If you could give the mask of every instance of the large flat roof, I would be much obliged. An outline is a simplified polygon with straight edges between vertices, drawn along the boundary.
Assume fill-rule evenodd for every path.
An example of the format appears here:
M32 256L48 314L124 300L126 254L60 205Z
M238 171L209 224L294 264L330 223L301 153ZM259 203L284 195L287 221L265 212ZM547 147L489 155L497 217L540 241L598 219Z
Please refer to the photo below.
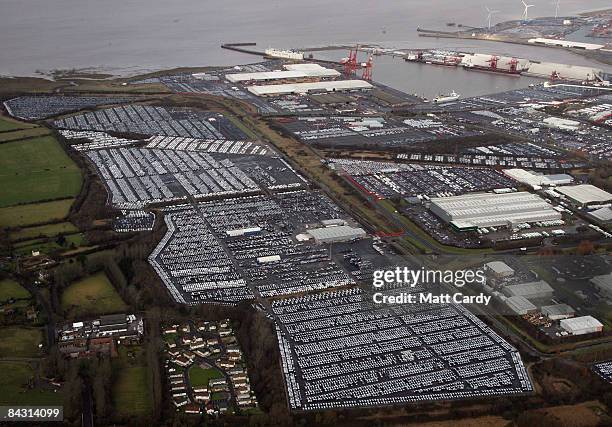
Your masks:
M318 64L291 64L284 66L285 70L240 73L226 74L225 78L231 82L235 82L260 80L295 79L309 77L336 77L341 74L337 70L323 67Z
M582 204L595 203L603 203L612 202L612 194L599 188L589 184L580 184L578 185L564 186L556 189L556 191Z
M522 183L532 186L540 186L545 185L570 183L574 180L570 175L565 174L545 175L537 174L527 170L519 168L515 168L509 169L502 170L504 174Z
M267 96L297 93L302 94L317 90L330 92L337 91L351 90L370 89L374 87L371 84L363 80L340 80L336 81L329 81L306 83L267 85L258 85L248 87L248 91L258 96Z
M432 198L430 209L447 222L459 222L463 224L471 224L476 227L503 226L520 223L561 219L561 214L552 209L550 205L537 195L526 192L516 192L503 194L489 193L478 193L456 196L437 198Z

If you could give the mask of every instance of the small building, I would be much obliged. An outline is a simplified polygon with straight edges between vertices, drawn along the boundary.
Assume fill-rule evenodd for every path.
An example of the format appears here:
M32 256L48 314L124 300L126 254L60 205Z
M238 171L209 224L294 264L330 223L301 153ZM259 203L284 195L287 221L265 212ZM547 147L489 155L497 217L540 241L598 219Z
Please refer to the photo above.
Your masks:
M528 299L548 299L552 298L554 290L547 282L543 280L533 282L529 282L515 285L505 286L502 291L507 297L522 296Z
M565 196L574 204L583 207L591 205L600 205L610 203L612 203L612 194L597 187L589 184L580 184L578 185L564 186L557 189L557 191Z
M549 318L551 320L558 320L570 318L575 316L575 310L570 306L566 304L554 304L556 305L542 306L541 309L542 314Z
M573 335L581 335L599 332L603 331L603 324L593 317L591 316L582 316L566 319L561 319L560 324L561 328Z
M604 297L612 300L612 273L608 273L610 274L604 275L596 276L590 279L590 281L594 286L599 293Z
M547 127L562 130L574 131L579 129L581 122L573 120L551 116L543 119L543 125Z
M537 307L529 301L529 300L522 296L514 296L506 299L505 303L512 312L517 315L524 315L536 312L537 311Z
M507 169L503 170L504 174L517 181L534 188L545 186L554 186L571 184L573 181L573 177L567 174L555 174L547 175L534 173L534 172L519 168L514 168L512 169Z
M501 261L493 261L485 264L486 272L495 278L501 279L514 276L514 270L509 266L505 263Z
M590 219L599 224L604 225L612 223L612 206L605 206L598 209L593 210L586 214Z
M308 230L308 233L314 238L317 243L324 243L343 242L358 238L362 238L366 236L366 232L362 228L345 225L338 225L340 226L317 228Z

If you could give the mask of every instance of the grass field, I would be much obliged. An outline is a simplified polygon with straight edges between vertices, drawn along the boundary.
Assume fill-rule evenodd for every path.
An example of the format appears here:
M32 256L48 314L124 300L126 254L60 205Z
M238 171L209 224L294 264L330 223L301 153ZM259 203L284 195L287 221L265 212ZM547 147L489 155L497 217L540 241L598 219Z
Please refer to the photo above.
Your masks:
M44 200L75 196L79 192L81 185L81 171L67 155L59 144L56 139L51 136L44 136L25 140L0 144L0 186L3 190L3 195L0 201L0 207L4 207L22 203L29 203Z
M120 416L124 416L139 415L149 413L152 409L152 401L149 390L147 376L147 368L142 366L132 366L130 367L122 367L116 372L117 378L112 389L113 400L115 409Z
M207 386L210 379L214 379L223 378L223 374L219 370L212 368L204 369L198 366L194 366L189 369L189 379L192 386L196 387Z
M127 305L123 302L105 274L101 272L88 277L72 284L63 292L61 299L61 304L63 309L69 312L69 315L74 316L105 314L115 313L123 311L127 309Z
M49 202L14 206L4 208L0 208L0 227L19 227L49 222L55 220L60 220L65 218L68 214L74 199L73 198Z
M53 251L57 251L66 252L71 250L73 245L76 247L84 246L88 243L83 233L75 233L73 234L64 236L65 238L65 242L62 246L57 242L57 238L54 237L50 238L37 238L18 242L13 245L16 254L22 256L30 254L33 251L39 251L48 254Z
M26 362L0 362L0 369L2 373L0 376L0 405L62 405L62 394L59 392L55 393L49 390L33 389L28 389L27 384L34 375L33 369Z
M4 326L0 329L0 357L36 357L40 355L40 351L38 346L43 340L42 330L37 328L29 328L13 326L10 327Z
M10 131L14 130L32 128L37 127L37 125L26 123L20 122L10 118L4 117L0 117L0 132Z
M47 225L24 228L18 230L10 233L10 238L12 241L24 239L30 239L34 238L55 236L61 233L67 234L68 233L74 233L79 230L70 222L62 222L64 223L51 224Z
M0 132L0 142L5 142L18 140L40 136L49 134L50 130L46 128L42 127L37 127L39 128L23 129L6 132Z
M0 281L0 302L9 300L10 298L17 299L22 299L31 297L30 293L18 283L12 280L7 279Z

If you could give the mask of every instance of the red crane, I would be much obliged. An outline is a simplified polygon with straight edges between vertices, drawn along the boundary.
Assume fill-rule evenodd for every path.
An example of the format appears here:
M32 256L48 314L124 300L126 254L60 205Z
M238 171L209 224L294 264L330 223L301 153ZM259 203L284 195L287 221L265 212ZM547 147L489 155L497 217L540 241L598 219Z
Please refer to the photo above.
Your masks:
M517 72L517 67L519 62L517 58L512 58L508 63L510 66L510 72L515 73Z
M497 70L497 64L499 59L500 58L494 55L487 61L490 65L490 69L493 70Z
M355 74L356 70L358 67L357 59L357 55L359 47L358 46L353 50L352 48L349 52L349 56L344 64L344 73L346 77L349 77Z
M551 73L550 80L552 81L557 80L561 78L560 74L556 71L552 71Z
M362 79L369 81L373 80L372 79L373 58L374 57L370 54L368 57L366 64L365 62L364 70L362 74Z

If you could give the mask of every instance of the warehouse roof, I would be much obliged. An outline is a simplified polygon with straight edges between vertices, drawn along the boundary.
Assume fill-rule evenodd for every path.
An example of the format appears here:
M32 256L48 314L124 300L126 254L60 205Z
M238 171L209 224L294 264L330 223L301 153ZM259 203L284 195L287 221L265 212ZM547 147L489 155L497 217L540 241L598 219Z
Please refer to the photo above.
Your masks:
M485 265L485 266L496 274L500 275L501 274L513 274L514 270L509 266L505 263L501 261L493 261L486 264Z
M352 227L345 225L339 225L341 226L325 227L312 229L308 230L308 234L317 240L343 239L347 239L364 236L367 234L362 228L358 228Z
M599 209L597 209L588 213L588 215L592 217L594 219L601 222L608 222L612 221L612 207L607 206Z
M582 329L593 328L602 328L603 324L593 317L591 316L582 316L566 319L560 320L560 326L569 331L573 331Z
M544 186L565 184L573 182L573 177L567 174L542 175L523 169L516 168L503 170L504 174L522 183L532 186Z
M542 313L548 316L571 315L575 314L575 310L570 306L566 304L554 304L556 305L542 306L541 309Z
M505 301L507 306L515 313L520 315L525 314L531 311L537 310L536 306L523 296L514 296L506 299Z
M609 193L599 188L589 184L580 184L578 185L565 186L557 189L558 192L576 201L581 204L596 203L603 203L612 202L612 194Z
M609 274L596 276L590 279L591 283L592 283L599 288L602 288L608 291L612 292L612 273Z
M270 85L258 85L248 87L248 91L258 96L263 96L278 95L294 93L306 93L319 90L331 92L336 91L351 90L370 89L374 87L371 84L363 80L339 80L335 81L327 81L307 83L284 84Z
M526 192L500 193L476 193L450 197L432 198L430 208L436 214L449 222L460 223L465 226L470 224L479 227L510 225L519 223L561 219L561 214L553 210L550 205L537 195Z
M523 296L527 298L532 297L538 294L543 293L552 293L554 290L547 282L543 280L533 282L529 282L515 285L511 285L504 288L504 293L505 293L511 296Z
M293 64L291 65L286 65L285 70L254 72L240 73L226 74L226 79L231 82L236 82L254 80L266 80L285 79L311 77L336 77L341 74L337 70L323 67L318 64Z

